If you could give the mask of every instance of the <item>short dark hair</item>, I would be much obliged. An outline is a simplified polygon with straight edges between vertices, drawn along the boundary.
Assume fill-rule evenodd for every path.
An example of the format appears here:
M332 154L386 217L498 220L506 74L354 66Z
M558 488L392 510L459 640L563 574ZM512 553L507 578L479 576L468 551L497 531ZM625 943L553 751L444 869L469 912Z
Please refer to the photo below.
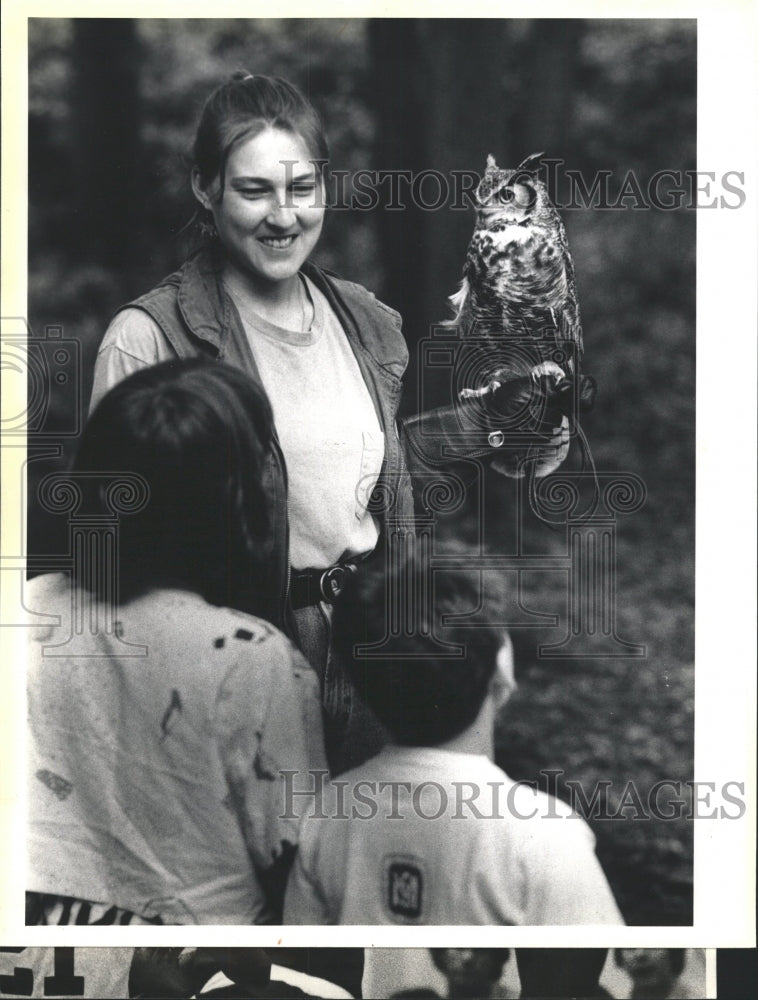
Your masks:
M388 562L383 553L372 556L349 578L335 608L333 623L333 643L336 655L343 662L353 684L397 743L410 746L435 746L457 736L474 721L487 694L496 664L496 656L505 638L503 626L487 624L456 624L449 618L478 610L484 598L480 573L458 569L431 572L421 559L412 555ZM356 655L356 646L380 644L377 656ZM412 620L398 623L403 613L409 613ZM492 621L493 614L479 619Z
M266 396L242 371L214 360L172 360L141 370L120 382L102 398L85 427L73 468L81 475L85 511L96 514L108 513L106 476L123 472L136 473L144 479L150 493L143 509L119 517L118 600L127 600L156 586L177 586L200 594L211 603L248 609L267 554L268 506L263 481L264 465L272 437L272 415ZM97 570L77 583L100 593L102 580Z
M497 975L499 978L503 968L509 960L510 956L510 949L506 948L476 948L475 951L480 954L486 954L491 960L493 967L497 969ZM432 959L436 967L445 974L447 969L446 952L454 949L440 948L430 948L429 951Z
M683 971L685 965L686 949L668 948L670 949L662 949L666 952L670 971L675 978L680 976ZM617 947L614 951L614 960L617 966L623 969L627 968L624 953L627 949Z

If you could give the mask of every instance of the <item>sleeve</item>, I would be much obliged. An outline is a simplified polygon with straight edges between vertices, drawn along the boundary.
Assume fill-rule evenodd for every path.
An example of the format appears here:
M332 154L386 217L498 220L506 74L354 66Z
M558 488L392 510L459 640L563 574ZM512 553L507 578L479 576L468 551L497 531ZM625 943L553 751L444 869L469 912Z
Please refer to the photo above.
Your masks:
M127 308L118 312L109 325L99 349L95 365L93 386L89 410L90 414L105 394L123 379L144 367L150 366L175 356L159 325L143 310L138 308Z
M564 815L548 813L539 820L542 835L534 838L532 858L533 871L537 876L530 889L526 923L532 925L623 925L624 921L596 854L594 835L584 819L567 809Z
M338 923L336 919L331 915L327 900L317 878L311 870L315 846L310 843L307 819L301 828L301 841L289 879L286 891L283 921L285 925L325 925Z
M312 794L293 794L293 787L319 787L328 775L323 743L321 703L317 676L303 657L284 637L266 625L267 632L250 649L253 654L238 661L225 678L219 692L217 707L217 738L222 765L230 794L229 798L257 874L274 914L280 919L285 885L296 849L299 818L313 801Z

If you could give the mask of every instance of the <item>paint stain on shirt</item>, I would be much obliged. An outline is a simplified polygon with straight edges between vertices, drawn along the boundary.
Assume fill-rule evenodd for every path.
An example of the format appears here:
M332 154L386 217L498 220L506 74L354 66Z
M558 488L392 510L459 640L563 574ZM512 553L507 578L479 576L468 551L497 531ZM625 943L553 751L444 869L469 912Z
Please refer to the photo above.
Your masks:
M35 776L62 801L68 797L73 789L73 784L64 778L48 770L37 770Z
M182 705L179 693L176 689L172 689L171 697L169 705L164 713L160 724L162 733L161 742L169 735L182 711Z

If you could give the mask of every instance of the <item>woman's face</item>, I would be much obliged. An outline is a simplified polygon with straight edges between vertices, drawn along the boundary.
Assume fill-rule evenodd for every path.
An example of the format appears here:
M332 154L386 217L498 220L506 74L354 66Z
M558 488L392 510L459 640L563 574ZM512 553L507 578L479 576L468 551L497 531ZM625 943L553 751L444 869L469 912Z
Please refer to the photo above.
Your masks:
M272 285L293 277L314 248L322 229L324 212L322 183L305 145L300 137L282 129L267 127L261 133L238 143L227 158L224 194L219 199L220 187L217 178L205 192L200 188L197 176L193 174L193 187L198 198L213 214L218 235L231 263L250 278L266 285Z

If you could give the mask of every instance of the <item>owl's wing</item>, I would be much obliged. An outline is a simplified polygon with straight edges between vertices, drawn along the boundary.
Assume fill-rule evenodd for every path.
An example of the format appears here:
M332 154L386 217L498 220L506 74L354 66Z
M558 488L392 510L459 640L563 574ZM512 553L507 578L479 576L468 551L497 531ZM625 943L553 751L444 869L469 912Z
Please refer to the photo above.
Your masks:
M566 305L561 318L561 339L570 340L576 344L577 358L580 362L583 352L583 335L576 289L576 281L573 260L569 247L564 225L560 215L556 212L558 238L562 249L568 289Z
M468 278L465 273L457 292L449 296L448 301L455 314L453 318L448 320L443 323L444 326L456 326L460 324L466 311L467 302L471 291Z
M476 272L474 267L476 236L476 230L469 243L462 271L462 279L457 292L449 296L447 301L454 312L453 318L446 321L441 325L462 328L465 333L471 319L473 304L472 285L476 280Z

